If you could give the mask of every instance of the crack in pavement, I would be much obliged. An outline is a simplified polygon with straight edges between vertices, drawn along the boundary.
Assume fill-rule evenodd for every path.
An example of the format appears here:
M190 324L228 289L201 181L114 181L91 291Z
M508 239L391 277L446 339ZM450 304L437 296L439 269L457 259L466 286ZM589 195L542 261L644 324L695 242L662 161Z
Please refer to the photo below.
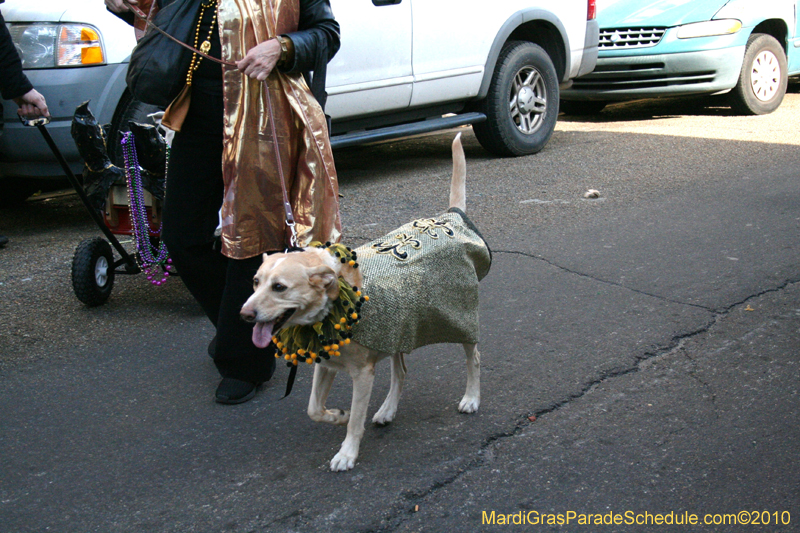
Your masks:
M750 300L772 292L777 292L785 289L788 285L800 282L800 277L791 278L776 287L765 289L757 293L749 295L738 301L732 303L722 308L713 308L706 306L676 300L660 295L644 291L612 281L600 278L562 266L545 257L534 254L519 251L507 250L492 250L492 254L500 254L519 255L542 261L555 268L565 272L601 283L624 289L635 293L671 303L699 309L716 314L724 314L730 311L731 309L743 304Z
M772 289L766 289L747 297L720 310L714 310L703 306L675 301L657 295L653 295L612 282L603 280L559 266L545 258L521 252L493 250L495 254L516 254L543 261L566 272L626 289L633 292L676 304L703 309L714 315L707 323L690 332L673 336L668 344L635 356L635 365L602 373L595 379L584 384L580 390L533 413L520 415L518 420L511 429L489 435L480 445L473 459L446 478L436 481L428 487L417 491L411 491L404 496L410 502L407 507L388 513L377 529L369 528L362 531L376 532L393 531L411 518L423 501L436 492L456 482L465 474L477 469L494 460L492 444L517 435L539 417L555 412L574 401L582 398L607 381L630 374L635 373L661 359L667 358L682 351L687 340L708 332L724 318L730 314L733 309L765 294L783 291L791 285L798 283L800 279L790 279ZM709 386L690 372L690 377L709 390ZM712 397L712 403L716 403L714 391L710 390Z
M713 313L718 311L702 305L689 303L671 299L663 296L647 292L620 284L620 283L598 278L588 274L567 268L539 255L524 252L509 250L492 250L493 254L500 254L519 255L542 261L553 267L565 272L594 281L620 288L642 295L672 303L696 308Z

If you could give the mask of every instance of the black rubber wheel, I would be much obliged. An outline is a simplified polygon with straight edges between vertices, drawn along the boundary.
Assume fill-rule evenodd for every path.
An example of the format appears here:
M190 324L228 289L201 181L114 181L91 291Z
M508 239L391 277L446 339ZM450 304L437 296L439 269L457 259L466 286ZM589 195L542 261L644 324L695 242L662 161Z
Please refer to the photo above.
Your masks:
M546 145L554 130L559 110L559 87L555 68L548 54L536 44L522 41L508 41L500 52L487 96L477 107L487 115L487 121L472 125L474 132L481 145L488 151L499 156L516 156L537 153Z
M125 132L130 131L129 123L131 121L144 124L154 124L148 115L164 109L157 106L144 103L134 99L131 93L126 89L121 97L113 116L108 137L108 142L107 149L112 162L116 165L122 167L124 164L122 149L120 142L121 136L120 131Z
M599 114L606 106L608 102L602 101L580 101L560 100L560 111L568 115L583 116L587 116Z
M775 38L766 34L752 34L748 40L738 83L730 93L732 110L745 115L759 115L771 113L780 106L786 92L788 83L786 52Z
M114 260L110 244L102 238L97 237L84 240L78 246L74 254L72 266L72 285L77 298L86 305L92 307L104 304L110 296L114 280Z

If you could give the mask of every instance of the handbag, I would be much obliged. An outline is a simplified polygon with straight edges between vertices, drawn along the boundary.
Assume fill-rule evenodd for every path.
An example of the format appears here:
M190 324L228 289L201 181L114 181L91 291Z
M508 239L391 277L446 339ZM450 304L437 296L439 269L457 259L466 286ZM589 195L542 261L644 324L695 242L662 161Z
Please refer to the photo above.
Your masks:
M189 39L199 12L201 2L194 0L174 0L159 11L152 20L152 24L164 32L148 31L137 44L131 55L126 80L129 89L135 99L145 103L159 106L163 108L169 105L179 94L185 85L186 75L191 59L191 51L164 35L165 33L185 44Z
M179 94L167 107L161 120L161 125L175 132L180 132L184 121L188 113L191 102L191 85L185 84Z

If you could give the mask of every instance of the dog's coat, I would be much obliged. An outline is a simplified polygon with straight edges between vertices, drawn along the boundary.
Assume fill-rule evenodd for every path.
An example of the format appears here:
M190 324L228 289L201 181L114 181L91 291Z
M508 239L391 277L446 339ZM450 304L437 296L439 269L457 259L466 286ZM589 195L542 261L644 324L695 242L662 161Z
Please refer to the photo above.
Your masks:
M363 317L354 330L353 342L340 346L341 356L317 359L308 410L311 419L347 426L347 436L330 465L333 471L352 469L358 455L377 362L386 357L392 357L390 392L372 421L384 425L394 419L406 372L403 352L427 344L442 342L462 342L467 362L467 387L458 409L467 414L477 411L480 403L480 356L477 349L478 321L478 282L489 270L491 255L484 241L465 216L465 159L459 133L453 143L453 171L450 194L450 212L437 218L417 220L356 251L361 269L332 256L326 249L308 248L301 252L266 255L254 279L255 292L242 307L241 314L244 319L255 323L253 341L264 346L272 336L283 328L296 325L312 325L325 319L339 294L339 276L353 286L364 287L371 300L363 305ZM351 412L327 409L325 404L336 373L341 370L347 371L354 380Z
M363 276L363 292L371 297L369 303L364 305L360 322L354 329L354 341L369 348L388 353L408 353L422 346L439 343L477 343L479 334L478 297L478 282L488 273L491 262L491 254L483 239L463 212L455 208L434 218L416 220L397 229L383 237L356 249Z

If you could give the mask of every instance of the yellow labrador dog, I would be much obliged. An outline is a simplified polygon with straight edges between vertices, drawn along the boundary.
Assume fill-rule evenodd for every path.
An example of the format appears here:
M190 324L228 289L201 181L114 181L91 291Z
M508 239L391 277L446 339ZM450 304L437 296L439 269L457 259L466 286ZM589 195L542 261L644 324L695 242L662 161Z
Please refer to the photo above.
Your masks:
M358 455L374 379L375 365L384 358L392 357L390 391L372 421L380 425L393 421L402 391L406 370L403 354L423 345L445 342L461 343L466 353L467 369L466 391L457 409L464 413L476 413L480 403L480 358L478 350L478 282L489 270L491 253L477 230L465 215L466 162L459 134L453 142L453 171L450 190L450 211L438 217L416 220L373 242L354 250L338 245L318 245L296 252L266 255L254 279L254 292L241 309L241 318L254 323L253 342L262 348L275 341L280 356L291 366L303 362L315 365L308 415L314 420L347 426L347 436L329 465L334 472L353 468ZM325 408L335 375L340 371L345 371L354 379L351 411Z

